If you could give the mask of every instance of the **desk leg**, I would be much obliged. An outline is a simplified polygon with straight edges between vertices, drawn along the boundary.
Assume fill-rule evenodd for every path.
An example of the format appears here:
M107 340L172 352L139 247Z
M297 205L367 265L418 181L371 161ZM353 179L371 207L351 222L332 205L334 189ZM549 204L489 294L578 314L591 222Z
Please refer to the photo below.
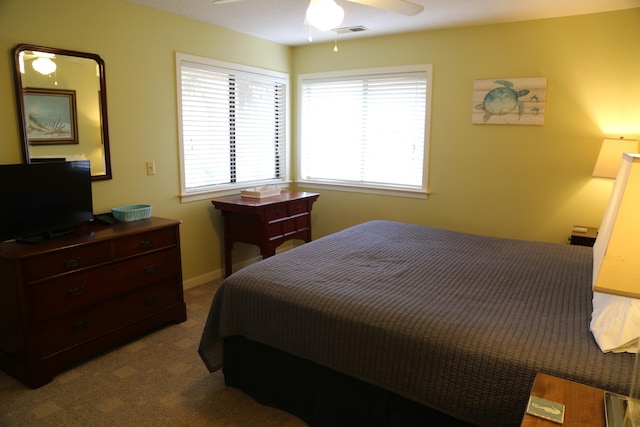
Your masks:
M271 247L267 244L268 245L261 245L260 248L261 255L263 259L265 259L274 255L275 255L276 249L275 247Z
M305 243L309 243L312 239L312 233L311 226L309 223L309 226L307 230L305 231L304 235L303 240Z
M233 241L227 241L226 236L225 238L225 243L224 247L225 247L224 259L225 277L229 277L232 273L232 257Z

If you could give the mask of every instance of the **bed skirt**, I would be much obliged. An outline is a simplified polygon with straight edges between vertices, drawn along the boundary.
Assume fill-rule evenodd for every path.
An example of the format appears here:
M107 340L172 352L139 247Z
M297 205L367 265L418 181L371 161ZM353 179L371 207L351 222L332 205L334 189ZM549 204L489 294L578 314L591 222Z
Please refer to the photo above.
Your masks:
M437 426L468 427L472 425L390 392L309 361L240 336L224 338L224 365L223 369L226 385L238 388L253 397L262 404L275 407L295 415L313 427L342 427L365 426L412 427Z

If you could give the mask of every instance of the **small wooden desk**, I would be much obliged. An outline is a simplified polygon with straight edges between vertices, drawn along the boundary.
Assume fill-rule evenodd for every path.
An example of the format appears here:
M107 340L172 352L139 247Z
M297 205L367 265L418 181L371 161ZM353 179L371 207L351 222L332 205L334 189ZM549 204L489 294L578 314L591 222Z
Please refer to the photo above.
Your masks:
M263 259L272 256L279 245L288 240L299 239L309 243L311 239L311 224L310 215L313 204L320 195L315 193L282 191L280 195L261 199L257 199L235 196L212 200L212 204L221 211L224 221L224 250L225 276L228 277L232 272L232 250L235 242L254 244L259 246Z
M565 413L563 427L605 427L604 400L604 390L544 374L537 373L531 394L552 401L561 403L565 405ZM560 427L557 423L527 414L525 414L522 422L521 427Z

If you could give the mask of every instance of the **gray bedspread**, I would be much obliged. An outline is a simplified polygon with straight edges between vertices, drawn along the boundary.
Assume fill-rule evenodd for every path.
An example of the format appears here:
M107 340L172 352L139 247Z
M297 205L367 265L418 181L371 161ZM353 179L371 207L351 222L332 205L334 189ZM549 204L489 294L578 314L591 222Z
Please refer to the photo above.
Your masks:
M602 354L590 333L592 248L488 237L387 221L372 221L335 233L244 268L226 279L215 296L198 351L211 372L223 367L222 337L240 335L304 358L398 394L458 418L482 426L519 426L536 372L542 372L624 394L628 393L634 357L629 354Z

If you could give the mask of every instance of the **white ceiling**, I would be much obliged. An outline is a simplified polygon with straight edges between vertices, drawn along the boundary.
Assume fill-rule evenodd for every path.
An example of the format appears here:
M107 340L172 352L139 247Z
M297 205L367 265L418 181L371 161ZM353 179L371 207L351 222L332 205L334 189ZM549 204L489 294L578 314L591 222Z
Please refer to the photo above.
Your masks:
M355 33L351 32L338 34L338 40L414 31L558 17L627 9L640 7L640 0L410 0L424 6L424 11L416 16L406 16L343 0L335 1L344 8L345 18L341 27L365 26L367 30ZM303 21L309 0L245 0L216 4L211 0L124 0L137 4L172 13L287 45L300 45L308 43L309 30ZM324 33L312 28L311 33L314 42L331 41L336 37L333 32Z

